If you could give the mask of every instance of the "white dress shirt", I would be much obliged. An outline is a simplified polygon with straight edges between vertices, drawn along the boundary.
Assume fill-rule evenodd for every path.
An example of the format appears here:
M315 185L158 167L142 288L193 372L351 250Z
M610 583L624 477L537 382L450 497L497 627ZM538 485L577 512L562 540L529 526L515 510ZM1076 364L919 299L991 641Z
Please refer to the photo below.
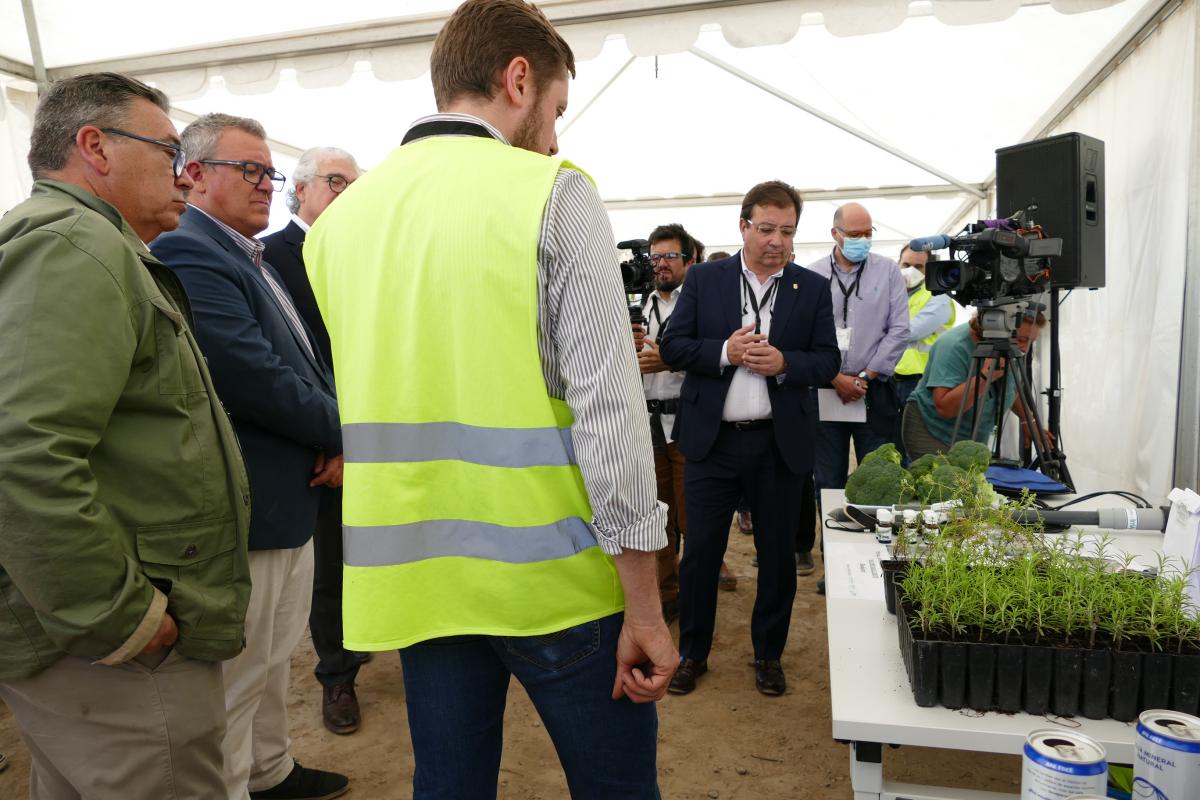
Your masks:
M755 373L745 366L737 367L726 397L722 417L723 421L743 421L767 419L772 417L766 377ZM761 306L763 298L771 286L777 283L783 273L782 269L760 283L758 277L747 268L743 252L741 261L744 281L739 281L740 287L741 316L742 326L755 324L755 313L746 292L746 281L755 292L755 299ZM772 292L767 304L759 309L760 333L769 336L773 307L778 290ZM720 361L721 368L732 366L727 354L728 340L722 346Z
M643 310L645 321L648 341L658 342L661 330L669 319L681 292L681 287L676 287L670 294L669 299L664 301L659 292L654 292ZM677 399L686 373L667 370L660 372L642 375L646 400ZM660 414L664 439L670 442L675 419L675 414ZM661 322L652 312L656 302Z

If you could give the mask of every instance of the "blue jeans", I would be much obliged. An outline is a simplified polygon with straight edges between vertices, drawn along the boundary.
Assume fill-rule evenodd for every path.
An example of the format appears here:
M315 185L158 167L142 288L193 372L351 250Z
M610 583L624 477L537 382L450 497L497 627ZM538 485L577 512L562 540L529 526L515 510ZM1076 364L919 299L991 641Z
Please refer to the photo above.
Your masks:
M415 763L413 800L482 800L496 797L503 736L503 719L510 676L515 675L529 695L555 745L573 800L659 800L656 769L657 718L655 705L610 699L616 673L616 646L623 619L620 613L551 634L534 637L465 636L431 640L400 650Z

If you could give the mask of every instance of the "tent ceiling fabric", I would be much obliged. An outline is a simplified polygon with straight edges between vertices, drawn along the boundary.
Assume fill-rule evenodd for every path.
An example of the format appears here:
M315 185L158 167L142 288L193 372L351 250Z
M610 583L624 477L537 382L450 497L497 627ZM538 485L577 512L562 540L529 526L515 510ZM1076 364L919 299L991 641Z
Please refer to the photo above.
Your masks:
M227 74L230 64L254 61L273 63L273 69L324 70L324 82L339 74L311 54L346 53L351 60L384 61L378 77L390 81L418 76L427 65L428 45L457 3L444 0L407 0L404 17L387 16L396 7L386 0L345 0L333 5L321 0L299 0L289 3L284 14L275 3L246 3L241 0L209 0L203 14L189 15L185 25L174 15L164 14L158 0L123 0L121 14L114 17L109 6L83 6L72 0L31 0L40 30L45 64L53 76L105 68L140 74L176 70L211 70L213 64L227 65L215 74ZM695 43L703 26L719 25L727 42L737 48L787 43L803 25L822 25L837 37L893 31L911 16L930 15L948 25L990 23L1010 18L1021 6L1045 4L1047 0L657 0L649 3L630 0L546 0L540 5L573 45L580 61L598 54L608 36L624 35L634 56L644 56L683 52ZM33 63L18 3L6 2L0 25L0 59L27 65ZM1060 13L1073 14L1116 4L1123 0L1050 0L1049 5ZM256 70L249 79L238 73L232 80L264 92L271 88L269 79ZM130 19L138 19L137 42L153 43L153 50L131 44L127 32ZM408 58L396 49L414 49Z
M1088 14L1064 17L1047 4L1031 6L1000 22L949 29L931 13L909 19L899 30L841 39L820 25L803 25L786 44L751 48L731 46L723 30L701 30L695 45L816 108L974 186L989 178L995 148L1020 141L1037 120L1147 4L1148 0L1131 0ZM742 194L754 181L778 177L807 190L838 191L840 197L876 197L875 188L944 185L945 181L804 112L688 52L633 60L626 40L615 36L590 60L579 65L560 139L561 150L594 175L605 200ZM272 138L301 148L328 143L349 149L368 169L387 156L411 121L435 108L429 79L381 81L379 64L326 55L320 68L307 73L270 71L253 64L239 65L237 75L187 84L178 72L159 83L182 110L197 114L218 110L261 119ZM938 204L918 200L894 225L905 232L935 233L966 197L937 191ZM724 204L724 225L695 231L703 241L728 242L736 238L736 210ZM427 53L387 68L418 73L427 69ZM1004 80L981 77L964 86L964 74L988 76L989 65L1002 65ZM695 215L662 208L658 213L688 223ZM753 147L746 147L745 120L754 126ZM281 200L272 227L287 219ZM252 90L270 86L269 100ZM814 234L826 238L827 219Z

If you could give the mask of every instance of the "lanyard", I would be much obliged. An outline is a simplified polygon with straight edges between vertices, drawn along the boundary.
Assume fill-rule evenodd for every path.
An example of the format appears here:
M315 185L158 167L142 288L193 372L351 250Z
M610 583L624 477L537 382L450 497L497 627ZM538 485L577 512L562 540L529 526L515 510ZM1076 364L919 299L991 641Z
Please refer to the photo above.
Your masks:
M863 261L853 281L849 287L844 284L839 274L840 270L832 255L830 258L831 268L831 273L830 280L831 284L836 279L839 287L843 294L843 313L842 317L843 323L842 327L848 327L848 312L849 300L852 293L857 297L861 297L859 288L862 276L865 271L866 261Z
M755 319L754 333L761 333L761 310L770 308L778 282L773 275L770 284L764 293L761 302L757 298L753 289L743 273L741 277L748 301L753 311ZM743 315L746 308L743 304Z
M658 302L659 298L658 293L651 294L651 309L650 316L657 322L657 329L655 339L655 344L661 344L666 325L670 318L670 313L665 319L661 316Z

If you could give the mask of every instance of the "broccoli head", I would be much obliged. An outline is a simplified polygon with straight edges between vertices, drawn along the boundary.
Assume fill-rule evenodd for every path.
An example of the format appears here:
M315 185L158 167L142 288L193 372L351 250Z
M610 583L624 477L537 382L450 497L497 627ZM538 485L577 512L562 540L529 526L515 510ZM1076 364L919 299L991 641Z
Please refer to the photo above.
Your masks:
M953 465L965 470L975 468L981 471L985 471L991 463L991 452L985 444L971 440L963 440L957 442L952 446L947 454L948 461Z
M972 487L970 474L959 467L949 464L942 464L924 475L917 481L917 492L923 503L933 503L944 502L952 499L957 495L967 494Z
M847 501L854 504L891 506L901 502L903 491L906 483L911 483L911 477L907 470L883 456L870 461L864 460L847 481L845 491Z
M923 476L932 472L936 467L950 464L942 453L929 453L918 458L910 463L908 468L914 480L918 480Z
M893 443L887 443L879 447L862 457L859 462L860 466L870 463L877 460L882 460L897 465L902 464L902 457Z

